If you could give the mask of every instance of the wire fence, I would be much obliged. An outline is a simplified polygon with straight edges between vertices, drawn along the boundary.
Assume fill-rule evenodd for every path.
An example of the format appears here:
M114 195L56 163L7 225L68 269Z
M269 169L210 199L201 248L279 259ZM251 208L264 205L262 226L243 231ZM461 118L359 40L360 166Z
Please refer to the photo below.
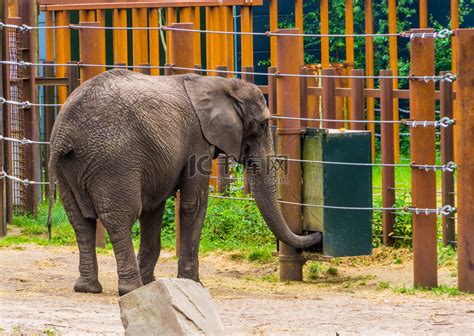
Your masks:
M400 75L395 76L367 75L360 76L344 75L303 74L279 73L239 71L233 70L211 69L199 69L191 67L184 67L176 66L171 64L162 66L158 65L133 65L121 66L106 64L89 64L80 62L76 64L70 63L65 63L61 64L57 63L40 63L20 61L21 62L9 61L0 61L0 64L20 66L23 67L29 66L40 67L48 66L53 67L96 67L115 68L146 69L172 69L188 71L199 71L205 73L210 73L240 75L247 75L271 77L286 77L309 78L320 78L349 79L394 79L417 80L428 82L437 82L441 81L452 82L456 79L456 75L449 73L441 75L427 76L418 76L410 75L406 76Z
M365 38L368 37L378 38L385 37L399 37L412 39L417 38L427 38L442 39L452 37L452 31L448 29L444 29L434 32L411 32L407 31L396 33L383 33L361 34L325 34L303 33L291 33L266 31L262 32L223 31L218 30L196 29L189 29L162 25L158 26L140 27L119 27L99 26L78 25L74 24L53 26L31 26L24 24L20 25L8 24L0 21L0 29L7 28L17 29L23 32L28 32L34 30L46 30L50 29L54 30L59 29L70 29L74 30L85 29L116 30L140 30L151 31L155 30L162 31L178 31L196 33L234 35L257 36L275 37L280 36L310 37L317 38L332 37L336 38L355 37Z

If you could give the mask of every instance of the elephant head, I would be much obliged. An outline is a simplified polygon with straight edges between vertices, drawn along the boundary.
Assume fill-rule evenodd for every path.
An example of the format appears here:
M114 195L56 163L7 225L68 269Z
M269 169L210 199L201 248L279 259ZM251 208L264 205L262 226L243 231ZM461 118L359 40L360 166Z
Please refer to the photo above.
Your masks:
M217 77L208 77L190 76L185 81L185 88L199 119L203 134L207 141L218 148L222 152L233 157L237 161L246 165L251 161L258 161L259 169L249 170L252 175L250 180L253 194L257 205L265 221L270 229L278 239L286 244L295 248L303 248L314 245L321 241L321 233L316 233L304 236L297 235L290 230L280 210L277 200L277 194L276 179L266 172L270 159L274 157L273 141L270 124L270 114L263 95L257 86L238 79L228 79Z

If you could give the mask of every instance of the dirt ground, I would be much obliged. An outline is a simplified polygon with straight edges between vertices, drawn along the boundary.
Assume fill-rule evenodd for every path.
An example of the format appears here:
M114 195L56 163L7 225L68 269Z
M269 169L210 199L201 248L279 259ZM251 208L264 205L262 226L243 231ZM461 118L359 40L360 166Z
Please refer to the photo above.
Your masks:
M410 286L412 280L411 263L407 256L402 256L403 262L394 263L383 258L359 259L355 262L347 260L337 266L338 275L301 283L281 283L277 281L277 263L261 264L240 260L238 255L227 253L212 253L201 258L201 279L212 295L228 334L235 335L315 335L348 335L449 334L468 335L474 332L474 296L464 295L452 297L432 293L400 294L392 288L404 285ZM63 247L44 247L27 245L14 248L0 248L0 332L6 334L123 334L119 311L114 256L110 253L99 254L100 279L105 291L99 295L74 293L72 287L77 274L78 253L75 248ZM177 263L171 252L164 251L155 272L158 277L176 277ZM455 284L456 279L447 268L440 271L440 282L449 285Z

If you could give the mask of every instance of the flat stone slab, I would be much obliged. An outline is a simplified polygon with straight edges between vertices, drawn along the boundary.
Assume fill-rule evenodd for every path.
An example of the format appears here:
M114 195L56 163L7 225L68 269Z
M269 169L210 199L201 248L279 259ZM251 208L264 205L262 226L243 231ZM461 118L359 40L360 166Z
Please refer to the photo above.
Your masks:
M187 279L160 279L122 296L119 301L122 322L124 326L126 335L221 335L225 334L223 325L218 315L209 293L201 284Z

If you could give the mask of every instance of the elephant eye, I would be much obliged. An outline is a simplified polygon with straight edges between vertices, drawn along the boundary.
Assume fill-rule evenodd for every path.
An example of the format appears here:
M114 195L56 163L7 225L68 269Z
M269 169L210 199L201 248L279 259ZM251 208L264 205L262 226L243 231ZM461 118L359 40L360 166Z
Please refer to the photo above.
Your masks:
M268 120L265 120L258 122L259 128L263 130L264 129L265 129L268 124Z

